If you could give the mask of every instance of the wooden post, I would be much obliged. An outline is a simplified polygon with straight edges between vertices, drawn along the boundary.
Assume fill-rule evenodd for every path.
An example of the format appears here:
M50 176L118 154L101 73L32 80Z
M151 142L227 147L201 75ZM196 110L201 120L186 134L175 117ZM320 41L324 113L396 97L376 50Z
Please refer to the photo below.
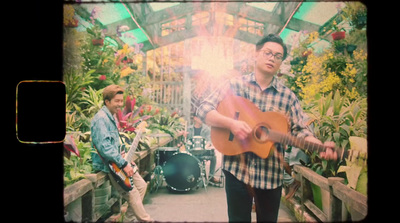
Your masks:
M333 188L333 184L337 182L343 183L344 181L344 179L339 177L330 177L328 178L329 190L330 193L329 198L329 207L327 211L326 212L327 216L327 220L330 222L338 222L342 220L342 201L335 196L334 197Z
M92 189L82 196L82 222L90 222L95 221L94 216L95 201L94 190Z
M306 178L304 178L301 172L297 172L296 175L298 176L298 180L299 180L301 184L300 187L300 204L302 213L304 213L305 209L304 203L305 201L305 192Z
M191 68L190 66L191 62L190 54L191 46L191 40L187 38L184 42L184 53L183 51L184 57L183 80L183 114L186 120L190 120L191 100L191 82L189 73Z

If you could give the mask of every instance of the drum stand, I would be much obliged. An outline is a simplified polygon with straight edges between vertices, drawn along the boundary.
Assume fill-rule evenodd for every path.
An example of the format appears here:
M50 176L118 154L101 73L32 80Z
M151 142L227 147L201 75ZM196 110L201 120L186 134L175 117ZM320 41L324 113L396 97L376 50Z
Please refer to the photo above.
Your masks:
M201 180L203 184L203 186L206 192L207 192L207 187L209 182L209 178L207 177L206 168L206 161L208 160L203 159L202 161L201 176Z
M156 153L157 166L155 167L154 172L154 184L151 189L151 192L157 192L159 187L162 186L163 182L164 182L164 178L163 169L159 162L160 162L159 159L160 161L159 153Z

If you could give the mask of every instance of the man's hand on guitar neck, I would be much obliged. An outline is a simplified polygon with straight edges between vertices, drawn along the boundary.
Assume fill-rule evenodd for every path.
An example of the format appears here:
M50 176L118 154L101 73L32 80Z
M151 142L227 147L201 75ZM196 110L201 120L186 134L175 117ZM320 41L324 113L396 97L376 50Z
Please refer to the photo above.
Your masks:
M129 166L129 164L123 168L123 170L126 174L129 177L133 176L133 175L135 172L134 167L133 169L132 165L135 166L136 164L133 160ZM125 151L122 151L121 154L121 155L124 159L125 155Z
M132 177L134 173L134 170L130 164L126 165L123 169L123 170L128 177Z
M331 141L328 141L323 144L322 143L321 141L313 136L308 136L304 139L307 141L312 142L318 144L324 145L327 148L325 152L320 152L320 157L327 160L337 160L338 154L337 156L337 152L333 149L335 148L335 143Z

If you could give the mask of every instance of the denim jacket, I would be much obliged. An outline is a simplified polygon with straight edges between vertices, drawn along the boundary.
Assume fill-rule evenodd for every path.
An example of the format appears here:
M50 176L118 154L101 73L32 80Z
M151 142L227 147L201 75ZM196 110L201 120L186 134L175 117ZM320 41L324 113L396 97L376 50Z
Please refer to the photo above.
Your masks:
M115 163L119 168L123 168L127 165L127 161L120 155L120 149L119 134L115 120L112 114L111 114L106 106L103 106L99 112L95 115L91 122L91 129L92 147L95 152L91 152L93 169L96 171L102 171L108 173L109 171L108 164L110 160ZM104 164L98 153L100 154L106 164Z

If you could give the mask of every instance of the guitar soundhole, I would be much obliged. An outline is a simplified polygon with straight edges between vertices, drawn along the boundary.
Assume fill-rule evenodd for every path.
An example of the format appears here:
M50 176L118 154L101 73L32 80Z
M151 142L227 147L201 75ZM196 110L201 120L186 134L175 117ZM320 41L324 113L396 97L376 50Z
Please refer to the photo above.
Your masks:
M260 125L256 127L254 131L254 136L257 141L262 142L262 143L267 141L268 139L269 129L266 127L262 125Z

